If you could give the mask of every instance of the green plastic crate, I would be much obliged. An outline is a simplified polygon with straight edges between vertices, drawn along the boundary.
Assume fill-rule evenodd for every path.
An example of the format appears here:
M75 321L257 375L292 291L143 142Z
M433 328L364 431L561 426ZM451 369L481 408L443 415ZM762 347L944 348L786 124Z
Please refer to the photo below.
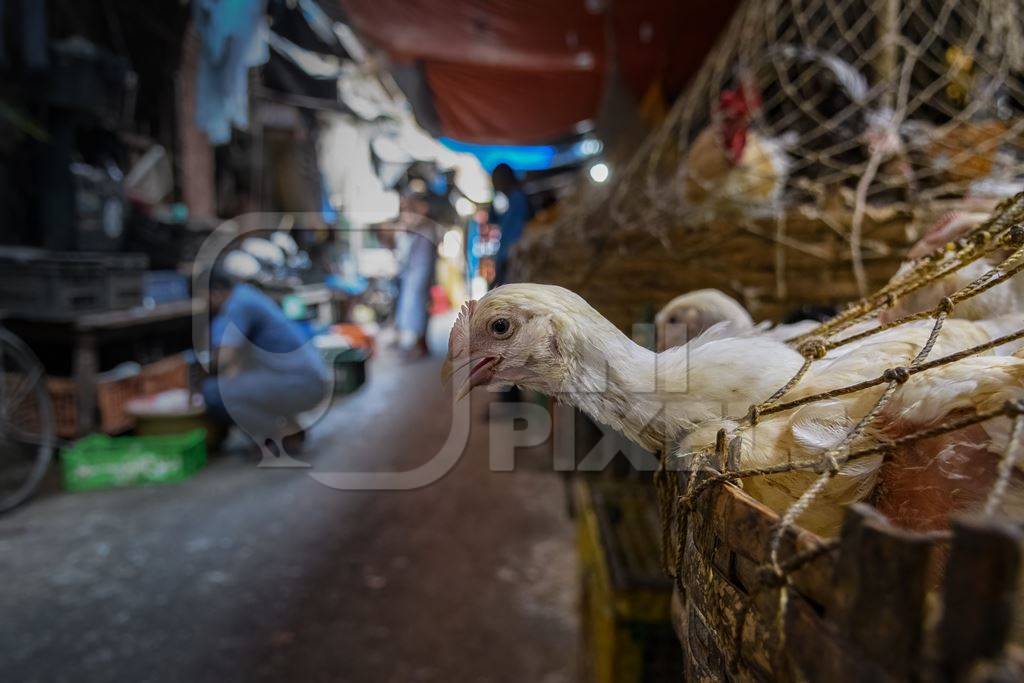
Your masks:
M205 430L200 429L177 435L133 437L114 437L98 434L81 439L70 448L62 451L61 462L64 486L68 491L79 491L146 484L175 482L186 479L202 468L206 461Z

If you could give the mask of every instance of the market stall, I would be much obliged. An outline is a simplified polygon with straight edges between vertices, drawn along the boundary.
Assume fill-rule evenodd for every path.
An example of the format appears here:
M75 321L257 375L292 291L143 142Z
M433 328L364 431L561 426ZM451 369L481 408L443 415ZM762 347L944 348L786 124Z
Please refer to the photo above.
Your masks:
M464 0L186 0L181 2L0 0L0 497L0 603L11 628L0 630L0 660L12 680L441 681L647 683L674 681L1024 681L1024 13L1018 0L568 0L559 3Z

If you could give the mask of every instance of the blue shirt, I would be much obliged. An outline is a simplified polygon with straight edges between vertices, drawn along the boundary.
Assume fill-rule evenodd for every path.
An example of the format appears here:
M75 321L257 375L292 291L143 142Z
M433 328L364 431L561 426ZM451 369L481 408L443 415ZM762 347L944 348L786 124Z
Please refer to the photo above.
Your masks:
M526 225L532 214L527 196L522 189L517 188L508 195L508 207L506 211L496 216L497 220L491 222L496 222L501 231L500 244L495 258L498 262L507 260L511 248L521 237Z
M273 353L288 353L303 346L308 341L300 327L287 318L275 302L256 288L246 284L236 286L211 325L211 340L214 347L241 347L246 340L259 349Z

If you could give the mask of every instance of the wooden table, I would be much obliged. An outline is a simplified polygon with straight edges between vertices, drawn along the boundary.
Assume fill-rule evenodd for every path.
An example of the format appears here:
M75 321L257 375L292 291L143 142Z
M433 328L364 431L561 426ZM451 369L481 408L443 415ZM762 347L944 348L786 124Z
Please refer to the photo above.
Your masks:
M89 434L96 427L96 391L97 377L100 372L100 350L103 345L112 342L191 329L193 317L206 314L205 302L196 299L108 312L58 316L52 316L43 311L37 314L11 313L4 323L32 347L34 343L67 344L71 346L71 361L72 375L76 382L78 426L79 434Z

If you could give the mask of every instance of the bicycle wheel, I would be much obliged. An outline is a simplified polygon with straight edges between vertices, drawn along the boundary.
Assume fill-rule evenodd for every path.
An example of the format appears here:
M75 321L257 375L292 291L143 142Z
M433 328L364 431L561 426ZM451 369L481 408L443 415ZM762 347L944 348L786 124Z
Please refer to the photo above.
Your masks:
M45 474L52 459L56 442L54 409L47 389L45 370L30 349L19 338L0 327L0 452L0 512L8 511L23 502L33 494Z

